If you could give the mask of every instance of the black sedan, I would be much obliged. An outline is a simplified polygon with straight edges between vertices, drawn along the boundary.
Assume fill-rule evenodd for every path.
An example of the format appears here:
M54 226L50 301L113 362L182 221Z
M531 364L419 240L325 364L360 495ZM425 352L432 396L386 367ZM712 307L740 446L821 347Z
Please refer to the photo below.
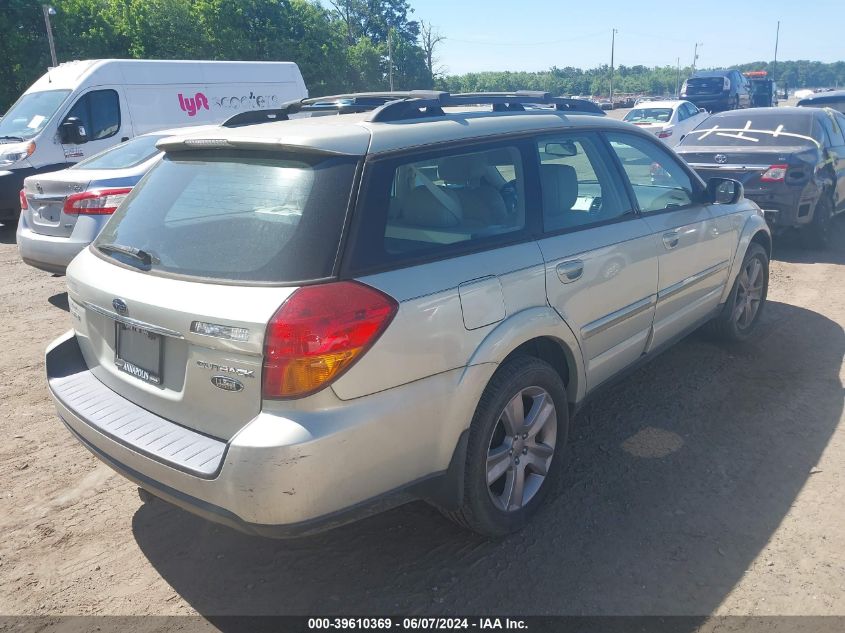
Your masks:
M775 233L791 227L804 227L813 246L822 247L827 243L831 219L837 213L845 211L845 115L830 109L783 107L779 108L755 108L714 114L689 133L675 149L699 174L705 181L712 177L732 178L743 184L746 196L756 202L765 212L766 217Z

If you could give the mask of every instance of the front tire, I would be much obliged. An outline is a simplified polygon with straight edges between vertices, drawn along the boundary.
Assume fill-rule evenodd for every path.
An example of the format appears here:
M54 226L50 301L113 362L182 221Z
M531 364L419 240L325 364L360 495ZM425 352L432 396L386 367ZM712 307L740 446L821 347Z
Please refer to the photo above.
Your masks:
M483 392L471 424L464 477L464 495L462 508L445 514L464 527L488 537L499 537L521 529L538 509L549 492L558 483L564 460L563 455L568 429L568 403L564 385L558 373L548 364L534 357L522 356L509 361L498 369Z
M769 259L765 250L759 243L752 242L748 248L730 294L719 315L709 323L711 331L718 338L727 342L744 342L751 337L758 323L766 301L769 277Z

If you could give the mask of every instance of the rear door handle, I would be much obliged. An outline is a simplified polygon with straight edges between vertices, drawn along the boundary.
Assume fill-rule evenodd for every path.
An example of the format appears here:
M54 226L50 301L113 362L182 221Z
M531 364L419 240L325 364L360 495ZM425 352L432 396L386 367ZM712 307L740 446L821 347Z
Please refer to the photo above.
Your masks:
M672 231L664 234L662 239L665 247L669 250L673 249L677 247L679 243L679 235L678 231Z
M559 278L562 283L571 283L579 279L583 275L584 263L580 260L573 260L559 263L556 267L556 271Z

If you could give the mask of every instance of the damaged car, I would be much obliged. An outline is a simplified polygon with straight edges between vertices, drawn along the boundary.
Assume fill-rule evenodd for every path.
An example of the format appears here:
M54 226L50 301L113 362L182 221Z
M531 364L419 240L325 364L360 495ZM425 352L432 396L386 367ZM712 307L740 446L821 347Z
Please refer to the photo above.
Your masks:
M828 243L832 217L845 210L845 116L831 109L782 107L778 108L757 108L719 113L712 116L685 137L675 150L705 179L716 177L730 178L742 183L747 197L755 202L764 210L767 221L775 233L794 227L801 228L812 247L824 247Z

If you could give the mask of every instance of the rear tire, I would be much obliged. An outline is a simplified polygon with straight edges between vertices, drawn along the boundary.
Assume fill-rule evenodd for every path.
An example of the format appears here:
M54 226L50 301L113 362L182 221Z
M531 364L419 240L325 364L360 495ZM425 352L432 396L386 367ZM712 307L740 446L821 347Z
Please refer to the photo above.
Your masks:
M752 242L748 248L730 294L719 315L708 324L709 329L717 338L727 342L744 342L752 336L765 306L769 277L769 259L765 250L759 243Z
M829 245L833 216L833 202L830 195L824 194L818 201L814 209L812 221L806 229L807 244L810 248L819 249L824 249Z
M534 357L520 356L509 361L496 371L482 394L470 427L464 476L463 506L454 512L445 512L446 516L466 528L488 537L500 537L521 529L538 509L546 496L559 483L568 429L568 403L564 385L558 373L548 364Z

